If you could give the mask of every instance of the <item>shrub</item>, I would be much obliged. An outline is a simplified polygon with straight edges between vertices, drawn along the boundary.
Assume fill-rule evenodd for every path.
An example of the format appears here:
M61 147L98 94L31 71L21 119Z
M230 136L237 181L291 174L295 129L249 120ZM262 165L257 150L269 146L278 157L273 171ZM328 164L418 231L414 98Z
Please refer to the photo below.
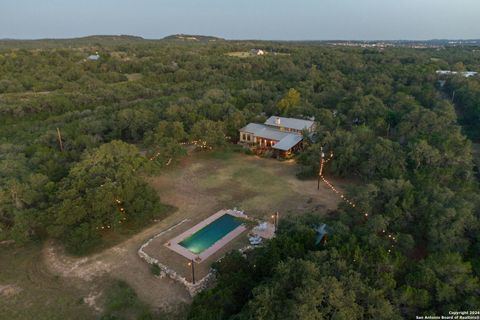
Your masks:
M150 270L153 275L158 276L160 275L161 271L161 270L158 264L154 263L153 265L152 263Z

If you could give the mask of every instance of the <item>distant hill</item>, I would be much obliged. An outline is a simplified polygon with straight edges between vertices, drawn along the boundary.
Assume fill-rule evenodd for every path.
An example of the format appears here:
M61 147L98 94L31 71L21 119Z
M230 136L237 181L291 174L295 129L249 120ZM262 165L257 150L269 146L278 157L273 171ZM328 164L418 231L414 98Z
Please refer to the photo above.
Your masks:
M9 39L0 39L0 49L17 48L23 49L42 48L78 47L87 46L101 46L122 45L134 43L139 43L148 41L141 37L128 35L92 35L92 36L64 39L37 39L31 40Z
M0 39L0 49L31 49L77 47L108 46L160 42L165 41L170 42L174 41L179 42L205 43L219 41L227 41L220 37L198 35L174 34L161 39L145 39L139 36L123 35L94 35L76 38L62 39L61 38L55 39L35 39L31 40L9 39Z
M212 36L196 35L176 34L175 35L171 35L163 38L162 40L172 41L199 42L206 42L221 41L225 41L225 39L223 38L216 37Z
M449 47L480 46L480 40L476 39L453 40L445 39L421 40L380 40L376 41L372 40L367 41L355 40L317 40L295 41L277 41L255 40L227 40L223 38L213 36L180 34L173 34L160 39L145 39L139 36L123 35L94 35L82 37L65 39L35 39L31 40L9 39L0 39L0 50L5 49L38 49L61 48L96 47L105 46L105 47L123 45L148 43L146 44L177 43L201 43L224 42L251 43L254 48L257 43L291 43L289 42L317 45L334 45L339 46L374 47L378 48L387 47L435 48L444 47Z

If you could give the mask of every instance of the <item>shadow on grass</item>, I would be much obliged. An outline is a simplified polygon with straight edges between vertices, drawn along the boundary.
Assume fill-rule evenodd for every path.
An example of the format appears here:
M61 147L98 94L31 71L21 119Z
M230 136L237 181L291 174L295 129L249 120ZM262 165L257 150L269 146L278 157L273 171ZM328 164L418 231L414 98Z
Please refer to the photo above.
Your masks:
M161 204L161 209L153 220L147 221L141 224L137 223L125 223L119 228L112 230L107 231L102 234L101 241L95 246L88 250L83 251L78 253L67 251L70 255L78 257L86 256L100 252L110 248L126 240L139 233L143 230L164 219L178 210L177 207L166 204Z

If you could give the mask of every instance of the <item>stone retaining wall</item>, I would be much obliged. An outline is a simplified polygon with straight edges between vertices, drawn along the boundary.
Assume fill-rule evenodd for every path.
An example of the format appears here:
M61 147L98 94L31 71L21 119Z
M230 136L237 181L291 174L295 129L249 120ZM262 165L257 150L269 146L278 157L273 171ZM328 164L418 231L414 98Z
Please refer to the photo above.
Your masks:
M192 297L207 287L215 278L212 268L207 275L198 281L194 284L179 274L174 270L163 264L158 260L148 255L144 250L154 239L172 230L178 226L190 220L191 219L185 219L173 226L163 231L151 238L147 241L139 248L138 253L139 256L148 263L152 265L154 264L158 265L161 271L160 274L160 279L167 276L172 279L184 285L187 289L189 293ZM252 246L247 246L238 250L243 253L248 250L252 249ZM219 259L219 261L224 258L223 257Z

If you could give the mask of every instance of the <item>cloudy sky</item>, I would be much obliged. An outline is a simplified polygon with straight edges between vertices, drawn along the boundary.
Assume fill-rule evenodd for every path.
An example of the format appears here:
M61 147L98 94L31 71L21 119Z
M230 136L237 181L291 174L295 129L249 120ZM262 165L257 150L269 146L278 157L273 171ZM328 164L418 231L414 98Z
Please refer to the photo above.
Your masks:
M480 0L271 0L0 0L0 38L55 38L74 37L97 34L123 34L136 35L148 38L158 38L177 33L212 35L233 39L311 40L342 39L364 40L387 39L431 39L436 38L465 39L480 38Z

